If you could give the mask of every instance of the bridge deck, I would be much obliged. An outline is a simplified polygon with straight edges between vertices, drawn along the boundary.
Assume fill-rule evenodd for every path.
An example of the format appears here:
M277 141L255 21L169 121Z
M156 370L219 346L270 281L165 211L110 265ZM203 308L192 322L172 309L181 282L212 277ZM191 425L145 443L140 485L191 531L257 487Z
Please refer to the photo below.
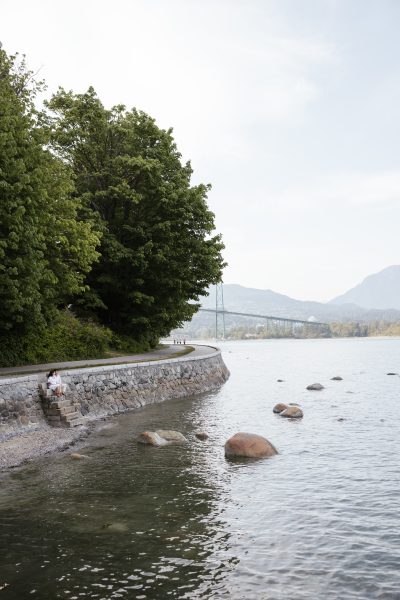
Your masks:
M268 320L289 323L303 324L317 326L325 326L328 324L323 322L311 321L307 321L299 319L295 319L283 317L279 317L268 315L254 314L237 312L225 310L218 310L212 309L200 308L199 311L205 312L239 316L266 319Z

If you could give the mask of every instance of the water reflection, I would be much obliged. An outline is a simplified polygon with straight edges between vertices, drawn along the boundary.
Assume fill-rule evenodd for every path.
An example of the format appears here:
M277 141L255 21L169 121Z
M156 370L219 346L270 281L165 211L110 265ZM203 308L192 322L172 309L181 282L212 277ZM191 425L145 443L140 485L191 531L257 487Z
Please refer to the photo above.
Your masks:
M400 360L399 340L357 340L281 341L230 344L226 357L232 376L218 393L161 404L108 421L103 429L94 434L80 452L88 455L88 460L75 461L65 454L42 459L3 479L0 494L1 543L0 550L0 584L10 584L0 592L5 599L99 598L227 598L235 600L383 599L398 600L400 552L397 523L400 501L397 491L400 480L400 470L394 455L400 428L395 416L400 388L400 378L385 376ZM267 435L281 453L271 460L227 462L223 454L224 441L239 429ZM133 436L142 429L174 428L189 437L189 445L182 447L150 448L137 445ZM272 406L278 402L299 402L305 414L301 421L290 422L272 413ZM306 385L318 380L327 387L321 392L305 392ZM205 429L211 437L205 442L196 440L194 432ZM331 376L343 375L343 382L330 382Z
M133 437L138 430L161 425L169 418L171 408L157 406L143 411L138 415L116 420L116 427L96 433L85 452L87 460L73 461L67 455L41 460L9 478L7 496L4 501L10 528L4 532L1 554L2 576L9 586L4 592L4 597L17 598L32 596L55 598L60 597L115 598L129 590L148 598L208 596L211 583L215 587L225 576L237 559L229 556L229 534L219 510L226 480L209 462L209 450L204 442L196 441L192 434L188 447L151 448L137 445ZM175 421L186 408L184 402L176 402L173 408ZM16 500L12 506L7 505L12 487ZM218 559L218 551L224 555L224 563ZM184 425L187 432L190 423L183 419Z

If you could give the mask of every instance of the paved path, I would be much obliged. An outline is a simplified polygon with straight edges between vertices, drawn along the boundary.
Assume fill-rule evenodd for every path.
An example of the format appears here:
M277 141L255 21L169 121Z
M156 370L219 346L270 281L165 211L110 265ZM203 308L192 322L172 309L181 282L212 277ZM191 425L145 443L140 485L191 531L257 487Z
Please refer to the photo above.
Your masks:
M195 348L189 353L182 356L187 357L194 358L208 354L216 348L211 346L190 344L182 345L184 344L170 344L151 352L116 357L103 359L96 359L54 363L4 368L0 368L0 379L14 375L23 375L40 372L47 372L52 369L65 370L93 366L111 365L153 361L171 358L179 358L180 354L187 348Z

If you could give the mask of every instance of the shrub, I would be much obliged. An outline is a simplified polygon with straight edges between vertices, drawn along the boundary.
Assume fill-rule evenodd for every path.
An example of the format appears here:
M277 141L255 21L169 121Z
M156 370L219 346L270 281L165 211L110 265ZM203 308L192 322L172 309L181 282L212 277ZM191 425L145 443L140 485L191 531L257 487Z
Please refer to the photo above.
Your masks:
M11 335L0 338L0 366L4 367L31 364L100 358L104 357L109 349L113 337L110 330L93 322L82 322L69 311L65 310L58 313L51 326L33 330L28 334L24 336Z

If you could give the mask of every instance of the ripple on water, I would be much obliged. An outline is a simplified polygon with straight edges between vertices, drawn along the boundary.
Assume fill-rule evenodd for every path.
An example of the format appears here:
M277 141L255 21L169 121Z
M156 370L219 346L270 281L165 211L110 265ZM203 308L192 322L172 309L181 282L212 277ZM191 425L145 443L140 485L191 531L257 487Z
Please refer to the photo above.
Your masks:
M276 340L261 342L226 343L224 355L232 378L217 393L151 406L136 413L114 418L88 440L84 452L91 460L72 461L67 454L43 458L4 478L0 492L0 588L4 599L26 598L227 598L235 600L372 599L399 600L400 543L398 534L399 494L399 468L395 453L400 425L390 416L397 414L400 380L385 375L399 366L400 340ZM281 453L268 461L226 462L222 446L230 435L241 430L263 434L275 444ZM139 430L165 428L180 430L190 439L186 447L146 448L133 441ZM271 413L277 402L298 402L305 415L301 421L290 422ZM305 386L319 380L326 388L318 393L306 392ZM210 433L207 442L198 443L194 434L201 429ZM339 373L345 380L345 387L329 379Z

